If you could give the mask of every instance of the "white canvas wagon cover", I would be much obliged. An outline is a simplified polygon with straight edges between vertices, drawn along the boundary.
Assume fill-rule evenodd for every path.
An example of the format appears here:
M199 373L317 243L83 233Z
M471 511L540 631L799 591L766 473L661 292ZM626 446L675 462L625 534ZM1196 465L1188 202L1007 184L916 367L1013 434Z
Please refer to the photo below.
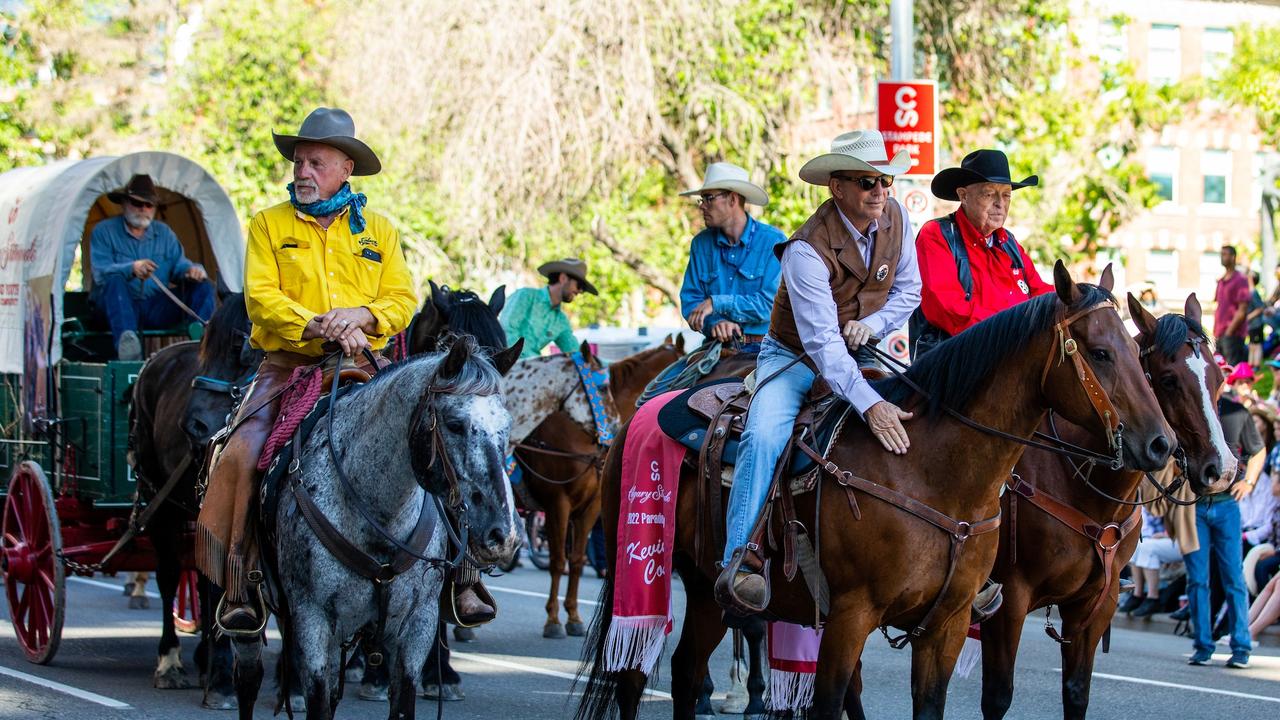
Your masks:
M245 251L241 222L226 192L201 166L179 155L163 152L140 152L122 156L59 161L45 166L20 168L0 174L0 344L0 373L20 373L31 368L32 355L40 356L36 364L55 363L61 358L60 329L63 318L63 294L76 254L94 224L122 211L105 197L108 192L122 188L134 174L150 174L161 197L157 217L170 225L183 243L188 258L204 264L211 277L233 292L242 290ZM87 287L89 281L88 248L84 245L81 259Z

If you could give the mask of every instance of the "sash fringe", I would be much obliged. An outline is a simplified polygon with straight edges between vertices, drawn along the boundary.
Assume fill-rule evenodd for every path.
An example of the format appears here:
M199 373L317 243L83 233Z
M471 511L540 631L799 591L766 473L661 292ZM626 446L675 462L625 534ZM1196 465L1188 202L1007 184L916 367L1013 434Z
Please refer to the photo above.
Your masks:
M668 618L664 616L653 616L615 617L611 620L605 642L604 656L606 671L611 672L638 670L650 677L664 649Z
M806 710L813 704L815 673L784 671L774 669L769 672L770 678L769 692L765 703L771 713L797 712Z

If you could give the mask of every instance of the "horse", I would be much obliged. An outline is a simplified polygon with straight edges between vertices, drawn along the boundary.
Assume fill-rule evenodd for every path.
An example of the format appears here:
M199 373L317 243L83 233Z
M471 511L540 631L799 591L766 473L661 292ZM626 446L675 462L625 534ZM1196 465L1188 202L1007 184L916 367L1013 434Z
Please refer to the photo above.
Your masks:
M873 384L884 398L918 415L907 425L913 444L907 455L888 454L861 422L844 422L822 462L814 490L794 498L795 515L820 539L818 563L829 587L830 602L820 646L810 717L862 719L860 657L867 638L875 628L913 628L896 644L912 644L913 718L942 718L948 683L969 623L970 606L997 555L995 529L999 520L999 488L1048 410L1090 429L1116 447L1115 458L1138 470L1163 468L1173 449L1171 432L1142 374L1133 340L1125 333L1112 292L1109 266L1099 286L1074 282L1060 261L1054 268L1055 291L1010 308L938 345L904 373ZM676 717L691 718L709 655L726 631L712 589L720 568L697 561L698 470L684 466L677 491L674 567L683 581L687 603L680 639L672 658L672 694ZM641 670L607 672L604 664L616 574L611 567L584 652L586 686L575 716L580 720L610 716L617 709L626 720L635 718L647 677ZM802 578L788 581L782 561L771 565L772 599L767 611L775 619L813 625L816 607ZM605 461L603 504L609 558L615 558L623 456L628 428L624 427ZM764 515L775 538L793 530L777 512ZM822 544L839 551L821 553Z
M980 626L983 665L982 710L985 718L1004 718L1012 699L1014 670L1024 619L1033 611L1055 604L1060 608L1064 631L1055 637L1061 644L1064 718L1085 718L1095 652L1117 608L1119 571L1130 559L1140 537L1140 516L1134 502L1145 474L1102 467L1092 469L1087 486L1073 466L1040 450L1028 450L1013 471L1024 483L1013 483L1002 499L1009 522L1004 527L992 577L1004 584L1002 609ZM1201 325L1201 308L1193 293L1186 301L1184 315L1168 314L1156 320L1131 294L1127 302L1137 329L1142 362L1164 414L1177 434L1185 478L1198 495L1222 491L1234 476L1236 462L1224 440L1215 407L1224 377L1210 356L1209 341ZM1070 443L1091 444L1087 431L1064 421L1055 423L1057 431ZM1097 539L1082 534L1092 530Z
M264 561L274 579L273 604L284 640L283 654L296 671L309 720L332 718L340 698L337 681L343 644L359 633L368 647L377 647L392 676L388 694L392 718L414 718L417 680L436 632L448 537L459 537L466 559L483 567L504 562L519 548L519 533L503 461L511 419L502 404L501 378L518 356L519 345L489 359L471 337L459 336L443 351L420 355L384 369L369 382L330 401L320 429L295 443L274 503L265 505ZM263 678L260 637L236 637L235 679L241 718L249 719ZM287 702L286 687L278 701Z
M595 427L577 423L567 412L556 411L542 421L533 432L515 446L514 454L533 500L544 510L546 517L545 529L550 551L550 586L543 637L555 639L585 635L586 625L578 611L578 589L586 557L587 541L599 515L600 481L598 470L606 446L601 445ZM610 365L608 369L608 387L617 414L616 422L625 422L635 413L637 399L654 376L684 354L683 338L674 340L669 335L661 345L643 350ZM567 571L568 579L563 601L568 623L561 625L559 617L559 590L561 578ZM573 368L572 364L552 360L542 365Z
M207 324L202 340L168 346L155 353L142 368L130 392L128 460L138 480L138 495L151 506L159 502L145 526L157 555L156 579L162 600L162 631L153 683L157 689L179 689L191 687L182 660L172 611L180 576L188 527L198 514L197 475L213 431L223 425L239 392L248 384L261 354L248 348L249 323L242 294L227 296ZM203 627L197 657L204 656L205 691L203 705L220 710L233 707L230 643ZM212 608L207 581L201 579L201 617L210 618Z
M448 334L469 334L476 338L482 348L495 353L506 348L506 335L497 317L505 304L505 286L499 286L491 295L487 303L471 290L454 290L447 286L439 286L433 281L429 281L430 295L418 313L414 316L406 332L408 356L436 351L441 339Z

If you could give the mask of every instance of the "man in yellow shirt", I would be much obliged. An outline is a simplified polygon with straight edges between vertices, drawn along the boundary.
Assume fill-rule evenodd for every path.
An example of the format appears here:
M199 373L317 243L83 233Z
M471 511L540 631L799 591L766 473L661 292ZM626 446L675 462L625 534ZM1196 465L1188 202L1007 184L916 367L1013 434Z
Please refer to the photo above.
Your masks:
M209 487L199 516L196 553L198 567L226 591L225 607L218 619L224 630L252 631L263 623L249 593L261 579L256 541L250 528L249 512L258 484L257 464L280 407L277 397L296 367L317 364L325 354L324 343L333 343L365 369L370 369L362 351L370 349L380 365L385 364L378 353L390 338L406 328L418 303L396 230L386 217L365 209L366 197L351 190L348 177L378 174L381 164L372 150L356 138L351 115L339 109L320 108L308 115L297 135L272 134L277 148L294 166L289 200L257 213L250 223L245 276L245 302L252 325L251 344L267 353L239 410L234 430L211 469Z

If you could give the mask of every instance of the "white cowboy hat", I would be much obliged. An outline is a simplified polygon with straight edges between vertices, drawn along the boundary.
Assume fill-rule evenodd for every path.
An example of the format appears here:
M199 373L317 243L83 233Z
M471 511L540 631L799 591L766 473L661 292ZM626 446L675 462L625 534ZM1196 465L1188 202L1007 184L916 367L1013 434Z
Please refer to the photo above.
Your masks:
M681 196L687 196L698 195L706 191L719 189L732 191L742 196L745 202L760 206L766 206L769 202L769 198L766 192L760 187L750 182L748 171L734 164L725 162L713 163L707 167L704 181L701 187L680 193Z
M1243 573L1249 596L1257 596L1259 589L1255 575L1256 564L1263 558L1276 552L1275 547L1270 543L1262 543L1250 549L1243 561Z
M800 169L799 176L803 181L816 185L827 185L832 173L843 171L860 171L875 172L896 176L909 170L911 166L910 152L901 149L889 162L883 137L878 130L858 130L839 135L831 142L831 151L810 160Z
M292 162L296 145L301 142L312 142L328 145L345 153L354 163L352 174L356 176L376 175L381 169L380 162L373 150L355 137L354 122L349 113L341 109L321 107L309 114L303 122L297 135L286 135L273 132L273 139L277 148L285 158Z

